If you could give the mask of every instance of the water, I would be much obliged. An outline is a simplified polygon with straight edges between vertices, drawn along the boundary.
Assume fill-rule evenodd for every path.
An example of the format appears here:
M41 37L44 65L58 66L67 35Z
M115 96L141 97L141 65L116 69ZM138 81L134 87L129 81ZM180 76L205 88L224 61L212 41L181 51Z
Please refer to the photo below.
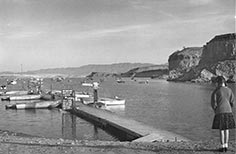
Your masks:
M215 85L204 84L180 83L169 82L162 80L149 80L149 84L142 84L126 79L126 83L117 83L114 81L107 81L103 82L99 91L99 97L111 97L118 96L126 99L126 106L122 107L110 108L111 111L123 116L127 116L143 123L157 128L167 130L179 134L192 140L219 140L219 131L211 129L212 122L214 115L210 105L210 97ZM94 140L117 140L117 138L92 124L78 117L74 117L68 114L62 112L56 109L54 110L5 110L5 105L9 102L0 102L0 130L7 130L34 135L57 138L62 138ZM91 91L90 88L80 86L80 80L76 79L72 79L70 82L58 83L53 83L53 88L71 88L83 91ZM230 140L235 140L235 131L231 131L230 136ZM235 84L230 85L235 94L236 89ZM46 80L45 85L46 89L50 87Z
M167 130L181 135L193 140L199 141L200 140L219 140L219 131L211 129L212 121L214 117L214 113L211 107L210 102L210 98L211 94L214 89L214 85L204 84L183 83L179 83L169 82L162 80L149 80L149 84L139 84L135 82L128 80L125 84L109 83L104 83L100 91L100 95L111 96L115 96L117 95L121 97L126 98L126 102L125 111L119 113L151 126L157 128ZM233 90L234 94L236 93L236 84L232 84L228 86ZM230 140L235 140L235 130L231 132ZM235 112L235 106L234 108L234 114Z

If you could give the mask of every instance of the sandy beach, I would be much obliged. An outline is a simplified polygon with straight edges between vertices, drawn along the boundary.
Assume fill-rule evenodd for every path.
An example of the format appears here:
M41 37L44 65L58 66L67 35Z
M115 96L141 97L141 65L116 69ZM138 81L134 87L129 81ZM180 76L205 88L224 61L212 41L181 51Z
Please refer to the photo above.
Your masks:
M218 150L219 144L212 141L200 142L165 142L143 143L124 142L104 141L96 141L76 140L56 139L39 137L35 137L23 134L18 134L6 131L1 131L0 138L0 154L33 154L68 154L80 153L87 154L129 154L152 154L156 153L165 154L206 154L221 153L216 150ZM233 154L236 152L236 143L230 142L228 152Z

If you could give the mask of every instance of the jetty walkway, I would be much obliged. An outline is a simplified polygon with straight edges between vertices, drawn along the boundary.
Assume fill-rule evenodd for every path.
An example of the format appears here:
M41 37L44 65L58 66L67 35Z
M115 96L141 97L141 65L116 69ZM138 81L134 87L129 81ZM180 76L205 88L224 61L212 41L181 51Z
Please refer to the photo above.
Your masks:
M146 142L165 141L188 141L188 139L176 134L167 131L154 128L150 126L148 126L142 123L126 117L120 116L114 113L109 111L88 106L81 103L77 104L76 103L76 107L68 111L86 120L90 121L103 128L112 134L117 134L114 136L118 136L119 140L129 141L136 142Z

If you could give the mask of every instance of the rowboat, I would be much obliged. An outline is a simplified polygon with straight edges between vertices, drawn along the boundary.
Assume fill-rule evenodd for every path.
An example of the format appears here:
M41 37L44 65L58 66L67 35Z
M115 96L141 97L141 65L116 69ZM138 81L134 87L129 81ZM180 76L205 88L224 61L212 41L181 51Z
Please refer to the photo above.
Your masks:
M59 100L55 101L45 101L35 102L19 103L6 105L6 109L47 109L47 108L49 109L58 107L61 103L61 101Z
M147 80L145 81L140 81L137 83L142 84L148 84L149 81Z
M125 81L120 79L116 80L117 83L125 83Z
M114 105L112 106L105 106L105 109L108 110L112 111L113 112L123 112L125 109L125 105Z
M125 105L125 99L121 99L121 98L116 97L114 98L99 98L97 103L96 101L96 105L101 106L112 106ZM87 105L95 104L94 103L94 101L90 98L91 99L84 98L83 100L82 98L82 103L86 104Z
M91 97L88 93L82 92L75 92L75 101L80 101L81 98L90 98Z
M102 98L98 99L98 103L99 102L105 105L106 106L121 105L125 105L125 99L123 99L115 97L116 98Z
M35 95L26 95L12 96L8 96L0 99L3 101L14 101L29 100L36 100L41 98L41 95L37 94Z
M24 95L28 94L28 91L9 91L1 93L1 95Z

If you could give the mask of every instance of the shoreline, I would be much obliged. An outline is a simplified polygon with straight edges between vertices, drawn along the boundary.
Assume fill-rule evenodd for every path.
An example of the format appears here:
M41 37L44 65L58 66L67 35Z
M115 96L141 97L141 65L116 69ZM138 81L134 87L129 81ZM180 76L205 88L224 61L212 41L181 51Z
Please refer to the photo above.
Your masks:
M160 153L172 154L179 153L218 153L218 149L220 146L220 144L213 141L202 141L168 142L160 141L151 143L139 142L131 142L109 141L104 141L72 140L59 138L55 139L53 138L37 137L25 134L9 132L10 131L0 131L0 153L35 153L33 154L42 153L96 153L94 154L101 153L110 153L114 154L119 153L134 153L138 154L147 153L145 154ZM236 143L233 141L229 141L229 148L227 153L236 153Z

